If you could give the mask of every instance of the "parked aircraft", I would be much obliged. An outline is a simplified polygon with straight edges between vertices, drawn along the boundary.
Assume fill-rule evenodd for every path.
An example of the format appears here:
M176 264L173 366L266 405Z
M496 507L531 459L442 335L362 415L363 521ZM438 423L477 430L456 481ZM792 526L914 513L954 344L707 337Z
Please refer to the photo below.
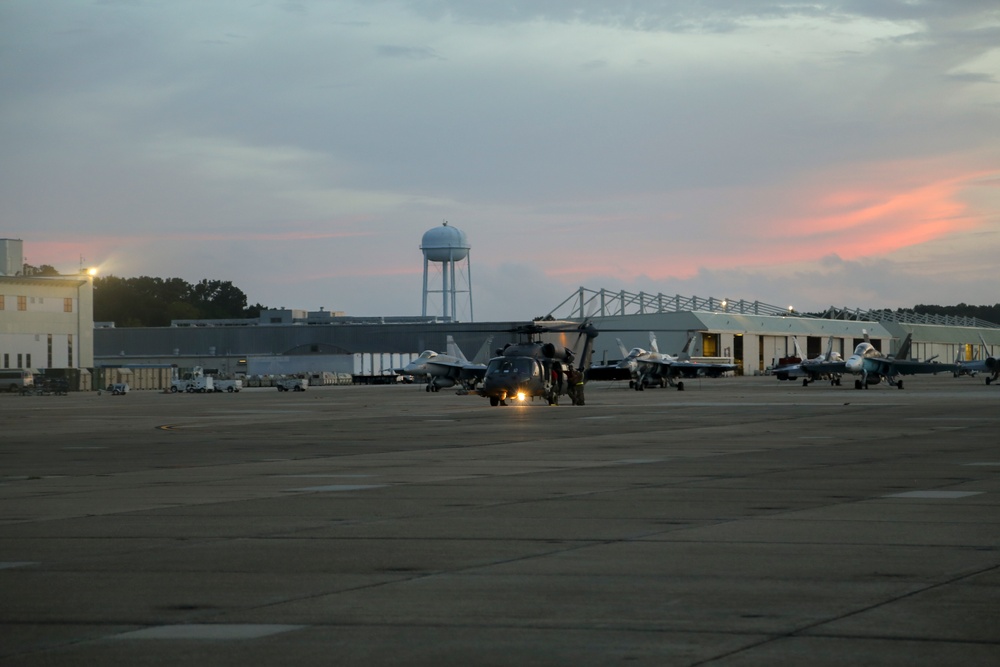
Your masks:
M628 370L631 377L629 387L639 391L656 384L662 387L668 386L675 387L680 391L684 391L684 381L674 381L679 377L690 378L704 376L717 377L725 372L735 370L737 365L726 363L704 363L691 361L689 349L696 336L690 336L681 352L675 356L659 352L655 334L650 332L651 350L636 347L626 353L621 340L617 341L624 356L623 360L618 364L618 368Z
M867 389L869 385L885 381L891 386L895 386L899 389L903 389L902 375L923 374L931 374L941 372L955 372L958 368L956 364L952 364L924 361L918 361L906 359L909 354L912 335L908 333L895 356L884 356L868 342L862 342L856 348L853 355L844 362L846 372L860 376L855 382L855 389Z
M773 368L772 373L780 380L785 380L802 377L804 386L818 379L829 379L832 386L839 386L841 382L840 377L846 370L845 362L840 354L833 351L834 335L829 337L826 352L811 359L806 359L799 346L797 339L793 335L793 341L797 355L802 361L795 364L789 364Z
M556 405L560 394L568 393L571 378L577 375L571 373L575 356L574 347L578 347L581 341L585 337L578 367L584 369L589 366L592 349L592 341L599 333L587 320L580 324L569 322L536 322L513 330L523 338L521 342L505 345L488 364L482 384L478 391L479 395L489 398L491 406L507 405L507 400L523 401L530 397L542 397L551 405ZM542 342L537 336L546 333L561 335L561 342ZM573 394L575 404L582 404L582 395ZM569 340L575 334L575 340Z
M987 345L984 338L980 335L984 357L983 359L968 361L962 361L956 360L957 370L954 372L956 377L963 374L974 376L979 372L987 372L992 374L984 380L987 385L997 380L1000 375L1000 357L986 355Z
M426 391L433 392L460 384L467 389L474 390L477 383L482 380L486 370L486 363L477 363L478 359L485 358L492 343L492 336L485 341L473 361L469 362L450 334L449 334L446 339L447 353L442 354L431 350L425 350L415 359L401 369L395 369L398 374L427 378Z

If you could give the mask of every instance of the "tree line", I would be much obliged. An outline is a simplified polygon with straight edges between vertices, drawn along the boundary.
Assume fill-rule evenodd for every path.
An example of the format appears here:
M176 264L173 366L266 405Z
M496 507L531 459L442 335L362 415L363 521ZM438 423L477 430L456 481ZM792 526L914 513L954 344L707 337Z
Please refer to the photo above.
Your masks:
M918 314L954 316L975 317L990 322L1000 324L1000 303L991 306L985 305L977 306L963 303L953 306L923 305L915 305L912 311Z
M135 278L121 278L114 276L94 278L94 320L98 322L110 321L121 327L146 327L169 326L172 320L187 319L234 319L257 318L264 307L260 303L248 307L246 294L229 281L203 279L194 285L180 278L163 278L143 276Z

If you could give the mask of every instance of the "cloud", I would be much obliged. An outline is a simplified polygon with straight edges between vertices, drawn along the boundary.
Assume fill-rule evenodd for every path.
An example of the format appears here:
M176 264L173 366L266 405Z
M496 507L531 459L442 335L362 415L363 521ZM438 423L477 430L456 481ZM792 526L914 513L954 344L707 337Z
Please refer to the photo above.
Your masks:
M705 294L741 288L775 301L822 302L836 295L923 300L925 292L953 289L958 301L982 292L964 271L939 271L939 263L979 264L984 233L997 226L998 91L1000 16L994 3L634 1L476 3L423 0L408 2L241 3L141 2L88 5L43 1L0 5L0 197L7 234L23 237L34 261L76 267L80 253L137 272L231 279L257 301L365 312L413 311L419 305L420 233L446 219L470 234L478 317L516 318L514 312L544 313L579 285Z
M418 47L409 47L386 45L381 45L376 48L380 55L391 58L398 58L410 60L442 60L441 56L435 53L433 49Z

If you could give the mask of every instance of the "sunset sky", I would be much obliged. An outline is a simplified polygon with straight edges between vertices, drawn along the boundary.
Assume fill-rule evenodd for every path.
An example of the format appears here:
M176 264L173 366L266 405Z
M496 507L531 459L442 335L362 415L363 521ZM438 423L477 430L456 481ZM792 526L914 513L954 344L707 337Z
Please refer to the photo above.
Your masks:
M469 236L475 320L515 320L545 314L579 287L752 300L811 309L1000 302L1000 4L993 0L846 0L839 2L748 0L611 1L509 0L258 0L1 0L0 19L0 237L24 239L26 261L75 272L82 264L112 275L232 280L253 302L275 307L342 310L351 315L420 315L423 262L419 246L423 233L446 220Z

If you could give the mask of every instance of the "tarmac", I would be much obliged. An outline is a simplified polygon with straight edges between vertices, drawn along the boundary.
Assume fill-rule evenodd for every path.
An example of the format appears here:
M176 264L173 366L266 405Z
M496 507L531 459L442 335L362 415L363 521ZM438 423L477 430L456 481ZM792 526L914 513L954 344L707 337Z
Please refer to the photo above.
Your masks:
M584 406L531 404L492 408L484 398L413 386L314 387L303 393L250 389L237 394L72 393L68 396L0 396L0 665L214 665L806 665L1000 665L1000 386L941 375L906 378L906 388L802 385L765 376L691 380L684 390L631 391L621 383L590 383Z

